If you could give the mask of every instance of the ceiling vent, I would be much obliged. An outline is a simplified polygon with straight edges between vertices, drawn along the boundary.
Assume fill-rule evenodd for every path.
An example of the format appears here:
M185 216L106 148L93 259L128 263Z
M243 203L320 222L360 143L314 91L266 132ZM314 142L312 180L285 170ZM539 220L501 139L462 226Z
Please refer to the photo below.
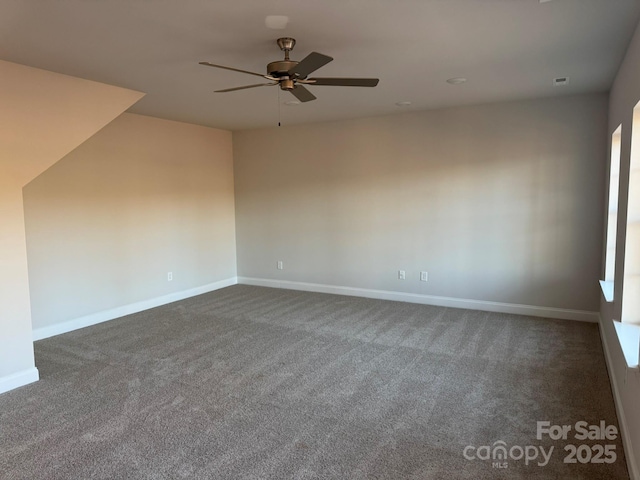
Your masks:
M265 18L265 24L267 28L278 30L281 30L285 29L289 21L289 17L281 15L270 15Z
M569 77L558 77L553 80L553 85L556 86L564 86L569 84Z

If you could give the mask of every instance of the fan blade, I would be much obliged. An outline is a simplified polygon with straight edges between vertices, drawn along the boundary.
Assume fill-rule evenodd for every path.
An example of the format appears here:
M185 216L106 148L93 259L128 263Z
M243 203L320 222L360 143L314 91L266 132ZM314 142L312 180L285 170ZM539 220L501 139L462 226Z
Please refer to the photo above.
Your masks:
M317 99L309 90L304 87L300 85L296 85L293 90L289 91L301 102L306 102L311 101Z
M208 62L199 62L200 65L203 65L218 68L234 71L242 73L250 74L264 78L269 78L265 75L261 74L244 70L231 67L224 66L215 64Z
M306 78L309 74L325 65L333 60L333 58L316 52L312 52L301 61L294 67L288 71L289 76L292 77Z
M309 78L304 81L305 84L314 85L337 86L344 86L367 87L375 87L379 83L379 79L371 78Z
M258 87L265 86L270 86L279 85L276 83L266 83L262 84L256 84L238 87L237 87L214 91L214 93L219 93L228 92L245 89Z

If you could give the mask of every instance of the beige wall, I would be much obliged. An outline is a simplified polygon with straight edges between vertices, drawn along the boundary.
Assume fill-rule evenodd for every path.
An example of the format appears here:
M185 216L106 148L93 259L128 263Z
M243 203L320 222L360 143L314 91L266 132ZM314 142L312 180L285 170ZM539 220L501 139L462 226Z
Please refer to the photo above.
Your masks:
M0 92L0 142L2 149L1 166L3 173L8 174L22 187L129 107L143 97L143 93L34 68L0 60L0 77L2 81Z
M38 378L33 355L22 194L23 186L139 99L144 94L3 61L0 61L0 210L0 342L0 393Z
M25 187L24 196L33 327L38 329L110 309L213 283L236 276L233 176L231 132L125 113L95 135ZM167 282L167 272L173 272L173 282Z
M323 284L597 312L605 170L607 95L597 94L412 113L360 120L239 132L234 133L238 276ZM429 282L419 282L419 271L429 271ZM399 268L407 271L407 281L397 280ZM277 271L276 261L282 260L286 269Z
M610 374L614 387L619 417L624 430L627 458L632 479L640 478L640 410L637 405L640 398L640 376L634 371L629 371L611 320L620 320L622 307L622 295L637 295L637 292L623 292L624 257L627 213L627 194L629 182L629 172L633 110L640 99L640 33L640 25L636 31L615 80L610 96L608 134L609 139L618 126L622 124L620 168L620 179L615 280L615 294L613 303L607 303L601 296L601 329L609 360ZM604 259L604 250L601 257Z
M0 320L0 379L34 368L30 312L23 211L22 191L14 179L0 170L0 269L3 273L0 277L0 303L1 307Z

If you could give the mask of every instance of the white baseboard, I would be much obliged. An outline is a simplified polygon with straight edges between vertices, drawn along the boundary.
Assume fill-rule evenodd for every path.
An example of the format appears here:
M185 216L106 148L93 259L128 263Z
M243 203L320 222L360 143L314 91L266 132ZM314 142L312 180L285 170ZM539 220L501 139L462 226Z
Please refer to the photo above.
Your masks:
M40 340L86 327L138 312L213 291L226 287L237 284L237 277L232 277L227 279L191 289L173 293L159 297L99 312L64 322L45 327L38 328L33 330L33 337L34 341Z
M0 378L0 394L31 383L35 382L39 380L39 373L36 367L34 367L9 375Z
M405 302L447 307L515 314L558 319L574 320L598 323L599 313L587 311L504 303L448 297L369 289L310 283L247 277L239 276L238 283L242 284L295 290L344 295Z
M618 385L609 345L609 339L607 336L606 331L602 324L603 320L599 317L599 327L602 345L605 355L605 359L613 393L615 405L619 423L622 442L625 454L629 475L632 480L640 480L640 471L633 453L632 443L627 425L622 399ZM612 341L617 342L617 338Z

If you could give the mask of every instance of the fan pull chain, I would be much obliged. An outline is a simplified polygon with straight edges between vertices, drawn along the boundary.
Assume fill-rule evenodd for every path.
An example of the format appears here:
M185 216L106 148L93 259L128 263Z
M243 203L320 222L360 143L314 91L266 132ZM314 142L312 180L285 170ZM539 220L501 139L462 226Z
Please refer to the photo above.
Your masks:
M277 99L278 103L278 125L280 128L281 124L281 110L280 93L280 89L278 86L278 95Z

